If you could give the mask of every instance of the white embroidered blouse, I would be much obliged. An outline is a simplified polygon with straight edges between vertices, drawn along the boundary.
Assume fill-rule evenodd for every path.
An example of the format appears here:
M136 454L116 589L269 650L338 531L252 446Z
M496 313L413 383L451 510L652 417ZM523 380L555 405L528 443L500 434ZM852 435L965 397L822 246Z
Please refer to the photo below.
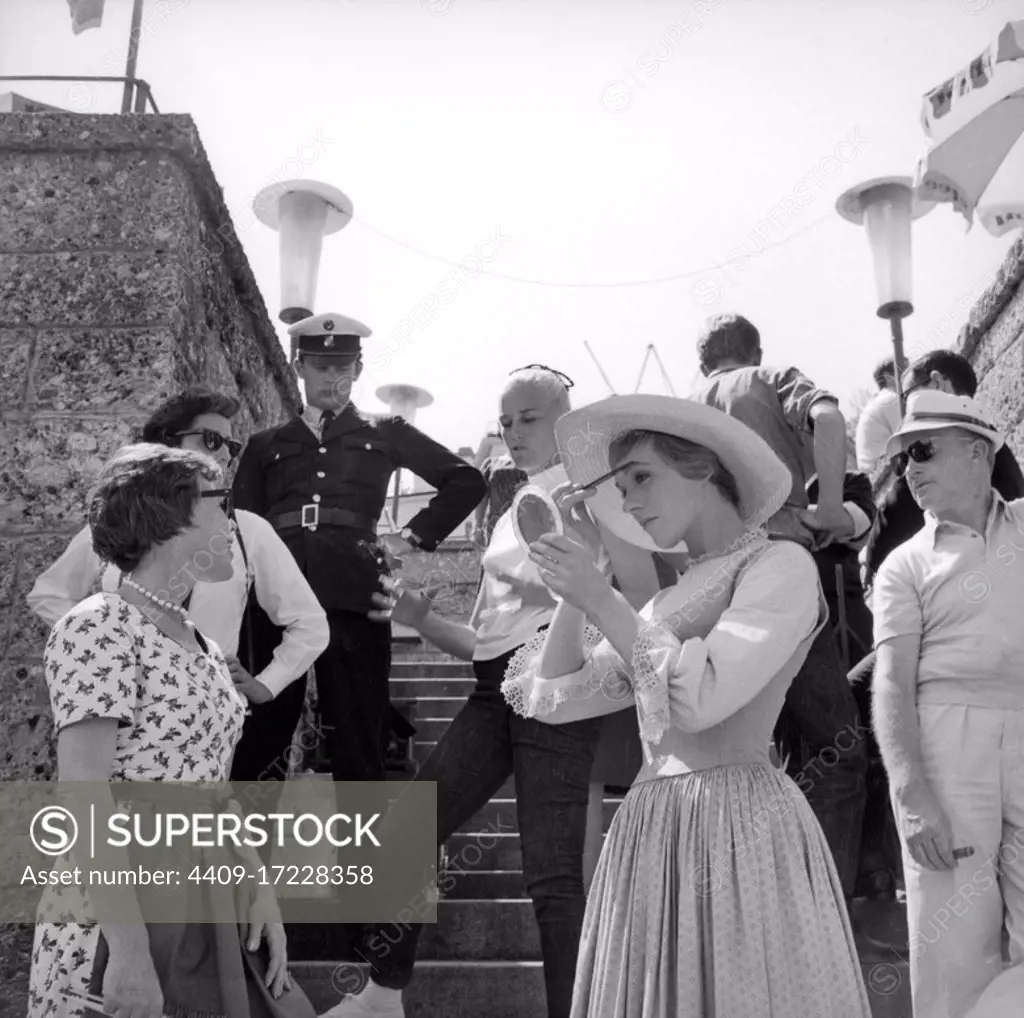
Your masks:
M553 678L539 678L538 671L546 634L541 634L522 647L509 664L501 691L516 713L556 725L636 706L645 762L636 781L734 763L768 763L771 735L789 685L805 659L811 643L828 618L815 564L809 552L791 541L770 542L762 532L755 532L737 551L693 565L674 586L660 592L640 611L640 627L629 663L590 625L584 635L584 663L578 671Z

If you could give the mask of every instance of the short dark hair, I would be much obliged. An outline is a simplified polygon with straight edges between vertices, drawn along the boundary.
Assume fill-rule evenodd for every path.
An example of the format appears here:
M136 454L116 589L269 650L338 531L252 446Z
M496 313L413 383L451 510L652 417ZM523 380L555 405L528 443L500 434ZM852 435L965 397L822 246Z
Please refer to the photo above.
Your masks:
M142 427L141 439L142 443L154 443L174 447L180 445L180 439L174 437L201 415L214 414L222 416L230 420L239 412L240 404L234 397L203 387L192 387L178 394L159 407Z
M877 385L880 389L884 388L888 377L895 377L896 370L894 358L890 356L879 361L873 372L873 378Z
M88 496L88 517L94 551L103 561L112 563L124 573L131 573L153 547L169 540L191 527L199 493L199 479L218 480L222 475L215 461L202 453L150 443L141 443L123 447L105 464Z
M712 370L722 362L732 360L747 364L755 364L761 349L759 331L749 320L740 315L730 313L713 316L706 321L696 345L701 368Z
M727 501L738 509L740 505L738 485L733 474L725 467L716 453L706 447L683 438L661 432L641 429L635 429L616 436L611 442L609 448L609 465L613 466L625 460L634 449L643 444L650 443L656 453L684 477L697 480L707 478Z
M929 352L911 363L904 373L902 381L902 387L904 391L914 387L926 385L930 380L931 372L936 372L948 379L957 394L974 398L977 390L977 377L969 361L961 355L945 349L940 349Z

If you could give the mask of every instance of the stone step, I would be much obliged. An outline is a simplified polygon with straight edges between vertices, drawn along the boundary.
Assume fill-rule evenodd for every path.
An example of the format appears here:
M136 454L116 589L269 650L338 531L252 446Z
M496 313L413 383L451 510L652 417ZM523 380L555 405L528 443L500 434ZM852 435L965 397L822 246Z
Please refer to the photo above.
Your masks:
M438 742L451 723L451 717L440 717L428 716L421 706L423 701L417 700L418 709L416 723L417 732L416 739L423 742Z
M410 678L447 677L474 678L473 665L467 662L419 661L393 660L390 674L392 678Z
M463 868L457 870L450 868L440 885L443 892L443 899L447 901L487 899L521 899L527 897L523 875L520 870L498 871L478 870Z
M446 851L452 868L457 867L464 871L509 870L521 870L522 861L519 835L513 833L503 834L499 833L486 838L481 838L477 835L461 833L455 833L446 843Z
M451 696L416 696L418 716L423 718L452 720L459 712L466 703L466 696L455 695Z
M413 979L402 997L407 1018L535 1018L546 1012L542 967L539 961L500 962L477 961L424 961L417 962ZM293 962L290 967L292 977L305 991L318 1014L337 1004L344 994L357 992L365 985L368 975L366 964L327 962ZM863 963L861 967L873 1018L912 1018L908 966L900 961L882 973L877 965Z
M417 737L413 747L413 757L417 765L420 766L428 759L436 746L436 742L423 742Z
M413 980L402 996L406 1018L536 1018L547 1013L542 969L540 961L498 962L459 962L425 961L417 964ZM319 1015L337 1003L345 992L357 992L367 981L366 966L331 962L303 962L291 965L292 978L302 986Z
M539 939L531 902L526 899L442 899L437 906L437 922L423 924L417 957L426 960L465 961L510 961L539 960ZM337 904L331 902L304 903L304 914L317 916L319 923L286 924L289 957L297 961L358 961L352 949L351 931L337 921ZM384 939L397 937L397 927L392 925L383 929Z
M516 802L514 798L493 798L458 830L464 833L476 833L509 832L518 831ZM622 800L617 798L604 798L603 803L603 823L606 832Z
M394 699L428 699L454 697L465 700L473 690L476 680L458 677L448 678L415 678L403 677L390 679L389 690L390 696Z

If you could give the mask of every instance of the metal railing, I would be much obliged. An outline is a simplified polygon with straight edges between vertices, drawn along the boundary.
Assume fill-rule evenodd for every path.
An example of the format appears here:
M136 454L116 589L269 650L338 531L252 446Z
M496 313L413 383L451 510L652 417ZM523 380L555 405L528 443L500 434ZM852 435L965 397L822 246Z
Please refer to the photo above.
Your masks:
M123 76L76 76L54 75L0 75L0 82L57 82L80 83L94 82L103 83L122 83L125 89L121 112L143 114L147 113L147 107L151 107L153 113L160 113L148 83L142 79ZM90 112L70 110L68 112ZM40 101L39 105L49 105Z

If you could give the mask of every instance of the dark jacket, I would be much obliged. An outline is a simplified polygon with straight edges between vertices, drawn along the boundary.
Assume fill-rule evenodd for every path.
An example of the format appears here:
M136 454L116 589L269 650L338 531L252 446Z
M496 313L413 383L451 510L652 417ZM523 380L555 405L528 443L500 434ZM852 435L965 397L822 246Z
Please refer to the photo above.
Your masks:
M321 442L300 417L251 437L237 467L234 485L235 505L264 516L280 533L325 609L365 612L374 607L370 595L379 589L379 569L373 546L377 522L384 507L390 477L397 468L409 470L437 489L437 495L407 523L425 550L434 550L478 505L487 492L480 471L399 417L386 417L373 422L349 404L328 426ZM344 524L321 522L315 528L303 527L295 517L306 507L311 511L314 504L324 513L337 509L346 513Z
M891 552L919 531L924 523L924 513L914 500L905 477L895 478L887 466L875 484L877 506L879 510L879 523L868 542L866 557L866 582L869 586L882 563ZM996 454L992 477L992 486L1008 501L1024 497L1024 477L1013 453L1005 444Z
M858 558L859 549L837 542L815 552L813 556L818 567L823 590L830 603L837 591L835 568L837 564L841 566L845 592L858 598L863 597ZM877 514L870 480L867 475L857 472L849 472L845 475L843 489L843 502L852 502L865 513L869 521L874 524ZM817 503L817 474L808 481L807 493L810 503Z

